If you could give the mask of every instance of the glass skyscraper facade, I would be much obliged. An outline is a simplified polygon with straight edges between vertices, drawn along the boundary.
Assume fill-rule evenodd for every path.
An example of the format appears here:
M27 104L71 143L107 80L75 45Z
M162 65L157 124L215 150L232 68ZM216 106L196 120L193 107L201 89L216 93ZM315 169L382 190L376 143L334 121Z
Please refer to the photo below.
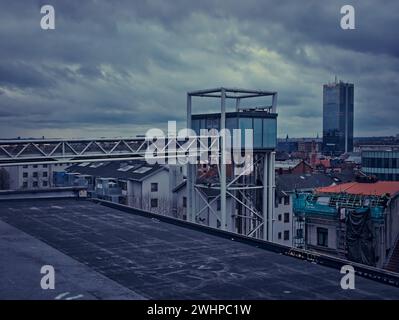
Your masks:
M340 82L336 82L329 84L325 84L323 87L323 154L336 156L346 152L353 152L353 131L354 109L354 85L349 83Z
M375 175L379 180L399 181L399 151L382 151L362 151L362 171L367 174L371 175Z

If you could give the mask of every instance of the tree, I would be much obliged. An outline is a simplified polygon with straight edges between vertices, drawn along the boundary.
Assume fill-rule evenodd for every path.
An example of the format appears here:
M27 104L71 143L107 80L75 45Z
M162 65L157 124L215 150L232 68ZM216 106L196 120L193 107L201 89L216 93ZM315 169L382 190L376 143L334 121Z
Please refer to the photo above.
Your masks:
M0 168L0 190L8 190L10 187L10 178L9 174L4 168Z

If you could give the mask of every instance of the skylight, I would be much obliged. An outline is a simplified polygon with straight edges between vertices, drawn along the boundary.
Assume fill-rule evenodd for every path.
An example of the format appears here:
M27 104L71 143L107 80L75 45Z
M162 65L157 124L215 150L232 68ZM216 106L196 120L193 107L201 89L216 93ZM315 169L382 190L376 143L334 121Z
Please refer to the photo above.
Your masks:
M135 170L134 169L134 173L138 173L142 174L147 172L153 168L150 167L141 167L139 168Z
M77 166L84 167L85 167L89 165L91 163L87 162L82 162L84 163L81 163Z
M95 163L89 166L92 168L98 168L100 167L105 163L101 162L97 163L99 162Z
M117 171L126 172L129 170L130 170L135 167L131 165L127 165L129 166L122 167L118 169L117 170Z

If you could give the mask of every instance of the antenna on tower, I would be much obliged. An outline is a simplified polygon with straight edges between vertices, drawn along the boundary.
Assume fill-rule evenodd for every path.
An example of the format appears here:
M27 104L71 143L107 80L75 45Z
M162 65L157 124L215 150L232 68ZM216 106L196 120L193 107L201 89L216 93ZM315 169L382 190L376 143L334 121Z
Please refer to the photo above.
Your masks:
M337 75L335 75L335 84L337 84L338 80L337 79Z

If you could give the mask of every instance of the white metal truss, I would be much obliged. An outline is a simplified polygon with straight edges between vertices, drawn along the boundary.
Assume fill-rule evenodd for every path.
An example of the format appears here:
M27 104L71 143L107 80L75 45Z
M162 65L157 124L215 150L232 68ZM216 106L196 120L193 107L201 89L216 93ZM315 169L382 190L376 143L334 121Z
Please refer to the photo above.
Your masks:
M109 139L102 138L102 139L61 139L25 140L21 139L15 140L0 140L0 166L7 166L31 164L45 164L58 163L81 162L89 161L93 162L106 160L112 161L144 159L144 156L149 156L147 152L150 145L154 142L153 139L143 138L131 138ZM154 152L153 158L187 158L189 154L194 155L199 158L202 152L215 152L214 147L218 137L214 136L190 136L183 139L172 137L159 138L157 141L164 139L164 146ZM204 141L204 137L212 140L208 146Z

